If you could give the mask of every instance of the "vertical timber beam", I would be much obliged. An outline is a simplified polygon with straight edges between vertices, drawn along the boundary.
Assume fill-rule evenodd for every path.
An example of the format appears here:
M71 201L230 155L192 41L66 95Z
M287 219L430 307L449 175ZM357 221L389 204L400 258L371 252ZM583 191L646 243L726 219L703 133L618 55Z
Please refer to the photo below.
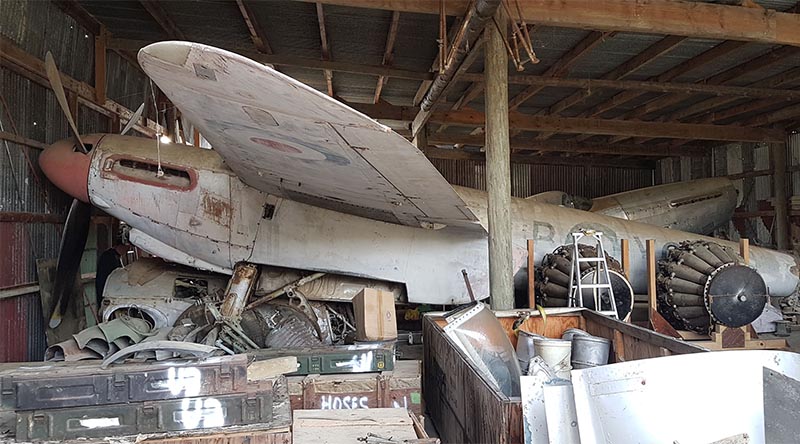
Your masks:
M788 147L786 142L781 143L774 143L770 145L773 168L773 204L775 208L775 231L774 236L777 250L786 250L789 248L788 239L788 220L786 184L786 160Z
M428 146L428 128L427 123L419 130L417 134L413 137L412 142L419 150L424 152Z
M533 239L527 239L527 251L528 255L527 259L528 281L528 307L532 309L536 308L535 293L535 245Z
M505 45L505 35L504 28L489 25L485 31L488 35L485 51L486 142L486 159L488 204L490 301L493 309L514 309L512 253L510 208L511 204L509 121L508 84L508 63ZM501 9L496 15L497 23L505 25L506 20Z
M320 36L323 60L328 61L330 60L330 53L326 28L324 17L324 11L322 3L317 2L316 7ZM334 92L332 80L333 76L333 71L328 69L324 70L328 96L334 97Z
M94 65L94 71L95 77L94 81L95 93L95 100L99 103L105 103L106 99L106 52L108 37L108 33L106 27L101 25L99 34L95 36Z

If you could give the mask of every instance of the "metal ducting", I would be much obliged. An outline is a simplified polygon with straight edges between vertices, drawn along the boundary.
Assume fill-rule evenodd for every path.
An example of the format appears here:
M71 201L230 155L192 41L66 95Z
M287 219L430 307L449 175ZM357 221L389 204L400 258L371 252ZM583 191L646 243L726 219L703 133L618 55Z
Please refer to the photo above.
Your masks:
M487 23L495 14L500 4L500 0L477 0L472 5L467 14L464 22L454 40L452 46L453 50L449 51L444 71L437 75L420 104L422 111L430 111L434 104L442 94L462 64L463 60L469 52L470 47L483 30Z

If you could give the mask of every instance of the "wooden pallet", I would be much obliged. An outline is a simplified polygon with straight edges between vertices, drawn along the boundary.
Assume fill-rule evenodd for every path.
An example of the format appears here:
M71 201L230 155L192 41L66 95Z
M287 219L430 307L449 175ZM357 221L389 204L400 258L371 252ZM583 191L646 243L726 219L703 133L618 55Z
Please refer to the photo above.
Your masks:
M715 329L710 336L687 331L677 331L685 341L692 341L692 343L713 350L736 350L755 349L778 350L788 349L788 342L784 339L760 339L750 325L736 328L717 325Z

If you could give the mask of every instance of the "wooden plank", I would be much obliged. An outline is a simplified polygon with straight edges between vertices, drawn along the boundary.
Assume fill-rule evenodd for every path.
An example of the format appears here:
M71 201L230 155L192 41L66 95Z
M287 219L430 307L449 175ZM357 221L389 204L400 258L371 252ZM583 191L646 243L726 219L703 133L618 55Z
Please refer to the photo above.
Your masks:
M749 265L750 261L749 239L745 238L741 238L739 242L739 253L742 257L745 265Z
M429 146L422 151L428 158L441 159L455 159L472 160L480 162L485 162L485 153L473 153L455 149L443 149ZM592 160L592 165L597 166L607 166L621 168L648 169L655 169L655 162L651 160L639 160L632 158L616 158L610 159L596 158ZM575 165L575 159L570 157L554 156L539 156L511 155L510 161L513 163L541 165Z
M186 40L186 36L179 28L173 19L169 15L163 7L163 2L156 0L140 0L140 3L151 16L171 39Z
M546 70L542 77L559 77L565 75L573 65L607 39L616 34L612 32L595 32L590 33L573 47ZM516 95L509 103L509 109L515 110L525 102L543 89L549 85L537 84L530 84L532 85Z
M78 0L53 0L51 1L64 12L71 17L88 31L95 36L98 36L101 32L102 24L84 8L80 4Z
M659 75L648 79L649 81L666 82L674 79L683 74L687 73L716 59L724 56L744 46L744 42L728 41L720 44L674 67ZM593 117L601 115L606 112L643 95L638 91L626 91L615 95L610 99L596 105L580 114L583 117ZM592 135L586 135L580 136L576 140L584 140Z
M324 17L324 11L322 3L318 2L316 4L316 10L321 44L322 60L327 61L331 60L327 34ZM333 97L334 93L332 80L333 72L329 69L325 69L324 72L328 95Z
M257 381L273 379L282 375L295 372L298 368L297 358L293 356L268 359L261 361L256 361L249 364L247 368L247 377L248 381Z
M432 80L434 76L432 72L423 72L376 65L371 65L318 59L296 56L289 54L264 54L256 52L252 48L236 46L232 47L224 46L223 49L238 53L261 63L282 66L289 66L323 70L327 70L369 75L392 77L415 80ZM137 51L147 45L156 42L156 40L141 40L118 38L111 37L107 46L112 49Z
M515 112L509 114L509 124L513 129L528 131L548 131L577 134L621 135L625 136L732 141L779 142L786 138L783 130L734 126L680 123L646 122L585 118L574 118L531 115ZM464 126L484 126L484 113L470 110L433 112L430 121L434 123Z
M95 100L99 103L104 103L106 99L106 46L108 35L106 28L102 26L100 34L95 36L94 68L95 76L94 84L95 88Z
M527 239L527 260L528 280L527 278L528 286L528 307L533 309L536 308L535 291L535 269L534 246L534 239Z
M630 280L630 256L629 239L621 239L620 243L621 259L623 271L626 279Z
M210 429L204 433L194 433L190 436L162 437L149 437L143 436L139 442L147 444L292 444L292 434L288 427L273 429L261 430L250 427L246 431L242 431L240 426L231 431L223 431L219 428L215 429ZM87 444L91 444L92 441L87 441ZM119 440L119 442L124 442L124 440Z
M0 65L4 66L38 84L50 88L43 61L27 53L5 36L0 36ZM66 90L74 92L77 96L79 103L107 116L117 115L126 120L134 112L112 100L108 99L103 103L96 103L96 91L92 86L61 73L62 83ZM154 122L148 119L146 128L140 125L135 126L136 130L147 134L154 133L160 127Z
M603 80L619 80L637 71L662 55L672 50L686 40L686 37L680 36L666 36L666 37L650 46L645 50L618 66L601 77ZM585 100L593 94L593 90L587 90L583 91L579 91L551 106L547 112L551 115L556 115L572 106Z
M382 61L382 66L391 66L393 62L394 48L399 23L400 13L395 10L392 14L390 25L384 49L384 53ZM380 100L381 92L386 81L388 80L386 76L379 76L377 82L373 99L373 103L377 104Z
M257 51L266 54L272 54L272 50L267 38L262 27L261 27L252 11L252 7L249 0L236 0L237 5L248 29L251 39Z
M612 145L603 143L578 142L567 140L552 140L544 141L531 138L524 140L520 138L511 138L511 150L518 151L552 152L571 153L602 154L625 156L672 157L709 157L712 149L706 146L686 145L678 147L668 144L616 144ZM435 133L429 136L429 143L440 145L452 145L456 144L474 146L483 146L484 137L480 135L473 136L469 135L440 134ZM406 111L399 110L394 115L399 116Z
M644 2L633 0L563 0L556 2L545 0L527 0L520 3L521 16L527 23L560 27L654 34L676 35L707 39L752 41L765 43L800 46L800 15L729 5L668 0L651 0ZM433 14L438 14L438 2L413 0L325 0L325 3L347 6ZM447 14L461 16L466 10L468 2L464 0L454 0L447 3Z
M596 90L609 89L669 93L685 93L740 97L761 98L779 98L788 102L800 100L800 90L782 89L747 86L732 86L710 83L687 83L623 80L616 80L549 77L545 75L529 75L517 74L509 76L509 84L528 85L539 87L573 88L588 90ZM482 73L470 73L462 76L461 80L476 82L482 82L484 77Z
M633 337L641 341L648 342L657 348L663 347L675 353L680 354L700 352L706 351L690 343L678 341L674 338L649 330L634 326L633 324L623 323L602 315L587 310L583 314L587 322L587 332L592 324L597 324L619 330L625 335Z
M655 242L651 238L646 241L646 249L647 271L648 274L647 279L648 284L647 289L649 309L651 313L655 310L657 313L657 300L656 277L656 261Z

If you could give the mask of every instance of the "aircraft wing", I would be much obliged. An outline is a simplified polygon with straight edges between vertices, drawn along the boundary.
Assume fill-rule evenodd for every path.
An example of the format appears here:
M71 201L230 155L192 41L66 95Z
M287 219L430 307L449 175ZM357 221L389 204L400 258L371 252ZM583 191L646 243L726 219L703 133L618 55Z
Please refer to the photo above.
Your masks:
M439 224L471 225L477 219L458 195L421 152L403 137L363 114L277 71L242 56L216 48L194 43L169 41L149 45L139 52L138 59L143 69L169 98L198 129L236 174L247 184L264 192L328 209L383 221L418 227Z

